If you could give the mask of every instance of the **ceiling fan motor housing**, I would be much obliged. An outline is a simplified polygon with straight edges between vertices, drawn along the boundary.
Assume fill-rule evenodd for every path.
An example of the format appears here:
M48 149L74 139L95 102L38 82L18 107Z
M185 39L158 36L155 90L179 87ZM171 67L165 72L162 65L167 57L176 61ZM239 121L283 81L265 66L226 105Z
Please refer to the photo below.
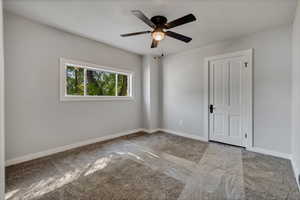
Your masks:
M167 18L163 16L153 16L151 19L151 20L157 27L161 27L162 28L167 22Z

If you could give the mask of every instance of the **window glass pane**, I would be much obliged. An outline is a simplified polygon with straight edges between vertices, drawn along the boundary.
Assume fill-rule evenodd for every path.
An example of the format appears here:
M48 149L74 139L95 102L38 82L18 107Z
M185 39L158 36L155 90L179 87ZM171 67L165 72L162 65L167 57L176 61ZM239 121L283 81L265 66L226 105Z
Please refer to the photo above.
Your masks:
M116 96L116 74L114 73L105 72L101 71L87 70L87 95L95 96Z
M67 66L66 71L66 75L67 79L66 81L67 87L67 95L84 95L84 69L82 68L70 66Z
M118 91L117 89L118 96L128 96L128 76L126 75L118 74Z

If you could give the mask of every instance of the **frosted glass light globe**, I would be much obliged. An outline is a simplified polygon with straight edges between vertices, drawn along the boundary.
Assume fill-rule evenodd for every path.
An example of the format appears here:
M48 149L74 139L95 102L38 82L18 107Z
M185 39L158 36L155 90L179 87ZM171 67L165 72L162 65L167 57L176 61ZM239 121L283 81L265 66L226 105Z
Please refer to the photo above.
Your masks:
M165 33L160 31L156 31L152 33L152 38L157 41L160 41L164 39L165 35Z

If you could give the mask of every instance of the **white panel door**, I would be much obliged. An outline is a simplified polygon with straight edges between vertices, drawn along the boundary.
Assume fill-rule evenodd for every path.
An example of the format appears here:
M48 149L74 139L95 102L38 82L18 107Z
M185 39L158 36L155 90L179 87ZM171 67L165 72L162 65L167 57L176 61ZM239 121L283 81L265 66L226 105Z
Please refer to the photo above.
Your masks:
M244 100L243 89L247 89L243 84L243 76L245 65L245 56L240 56L238 57L229 57L221 59L217 59L210 62L209 66L210 78L210 105L209 109L210 133L210 140L216 141L239 146L245 146L244 141L245 135L244 131L245 123L245 116L243 108Z

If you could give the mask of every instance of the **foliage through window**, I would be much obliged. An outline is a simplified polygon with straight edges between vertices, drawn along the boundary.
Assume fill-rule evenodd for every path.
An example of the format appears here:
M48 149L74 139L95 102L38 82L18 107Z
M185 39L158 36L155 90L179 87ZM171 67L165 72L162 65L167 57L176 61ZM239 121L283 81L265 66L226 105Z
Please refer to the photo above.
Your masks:
M121 72L108 69L104 68L97 68L70 63L63 62L63 67L64 91L64 97L70 97L68 98L76 97L83 98L88 97L92 98L97 97L113 97L118 98L131 97L131 73L127 72Z
M116 96L116 77L117 75L118 74L101 71L88 70L86 71L87 83L87 95L100 96ZM127 89L127 86L123 86L126 87Z
M66 71L67 79L67 94L78 95L84 95L84 70L83 68L68 66Z

